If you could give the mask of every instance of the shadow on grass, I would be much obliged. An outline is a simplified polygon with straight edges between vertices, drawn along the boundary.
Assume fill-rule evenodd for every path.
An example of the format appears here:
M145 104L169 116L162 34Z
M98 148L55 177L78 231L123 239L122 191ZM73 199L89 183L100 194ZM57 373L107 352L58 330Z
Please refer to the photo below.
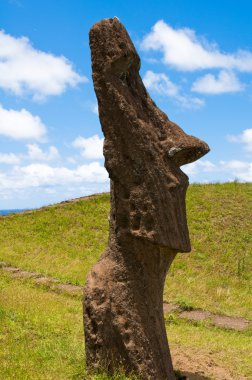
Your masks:
M211 380L211 378L209 377L207 377L201 374L189 372L182 372L181 377L180 376L178 380Z

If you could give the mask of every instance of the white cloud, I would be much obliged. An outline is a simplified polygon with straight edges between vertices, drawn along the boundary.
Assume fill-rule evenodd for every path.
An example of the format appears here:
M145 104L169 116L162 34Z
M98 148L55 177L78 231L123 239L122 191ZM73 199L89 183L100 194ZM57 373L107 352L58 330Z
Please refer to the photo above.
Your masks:
M204 106L205 105L205 101L204 100L197 97L193 97L188 95L178 95L176 98L177 101L183 108L188 109L198 109Z
M252 163L238 160L220 161L216 164L215 164L210 161L204 160L200 160L193 163L183 166L182 169L185 173L193 179L199 179L199 182L202 182L202 173L206 174L211 173L211 176L207 182L212 182L215 177L224 181L228 181L237 179L241 181L248 182L252 181Z
M228 135L227 138L229 142L240 143L244 144L244 147L247 152L252 153L252 128L248 129L245 129L241 134L237 135Z
M51 195L52 194L56 194L57 193L56 189L48 187L49 188L45 188L45 191L46 193Z
M240 171L238 175L238 179L245 182L252 182L252 163L249 163L245 171Z
M50 161L55 160L60 157L57 149L55 146L50 146L48 150L49 151L44 151L36 144L29 144L27 145L28 151L28 158L33 161Z
M213 74L208 74L198 79L193 83L192 87L192 91L200 93L209 94L215 94L230 93L239 92L244 89L244 85L242 84L234 73L229 71L221 70L218 76L216 78Z
M63 56L57 56L37 50L32 46L28 38L24 37L16 38L7 34L3 31L0 31L0 87L19 96L30 92L35 100L41 100L51 95L58 95L64 92L67 87L73 87L82 82L86 82L87 78L81 76L75 72L70 62Z
M73 141L72 145L76 148L80 149L81 153L82 156L87 159L102 159L103 157L103 138L99 138L99 135L95 135L88 138L85 138L80 136Z
M20 160L19 156L13 153L0 153L0 164L4 164L13 165L19 164Z
M32 115L28 110L22 109L19 111L9 109L11 110L4 109L0 104L0 134L13 139L33 139L39 141L43 139L46 134L46 128L39 117Z
M170 80L166 74L162 73L155 73L152 71L148 70L143 77L143 81L147 89L160 95L168 96L174 100L178 103L184 108L201 108L204 104L204 100L194 97L180 94L180 88Z
M171 81L170 80L166 74L162 73L155 73L149 70L145 73L143 80L143 81L146 87L146 88L162 95L172 96L175 97L178 95L179 89L177 85L176 85Z
M70 156L66 158L67 162L71 164L76 164L76 162L77 162L75 157L72 157Z
M76 168L72 169L65 167L53 167L47 164L32 164L25 166L15 166L10 172L0 172L0 192L11 192L16 191L17 192L26 189L42 187L52 188L59 186L63 187L68 186L82 186L88 183L104 183L108 181L108 175L104 167L98 162L93 162L89 164L77 166Z
M98 104L96 103L92 103L91 106L91 110L94 114L98 115L99 114L98 109Z
M250 51L240 50L234 53L227 53L221 52L216 44L211 44L204 39L197 36L194 30L187 28L176 29L167 24L163 20L159 20L153 27L150 33L146 35L141 44L141 48L146 51L151 50L159 51L163 53L163 62L168 65L173 67L179 70L188 71L203 69L217 68L228 69L234 69L245 72L252 72L252 54Z
M0 164L18 165L23 160L35 162L38 161L51 161L56 160L60 157L57 148L54 146L50 146L47 151L43 151L37 144L27 144L27 154L19 154L19 155L12 153L0 153Z
M196 174L199 172L212 172L216 169L216 165L210 161L206 160L198 160L198 161L185 165L184 165L182 169L188 176Z
M250 164L246 162L238 160L232 160L228 161L220 161L220 166L223 170L223 168L230 170L238 171L243 170L248 168Z

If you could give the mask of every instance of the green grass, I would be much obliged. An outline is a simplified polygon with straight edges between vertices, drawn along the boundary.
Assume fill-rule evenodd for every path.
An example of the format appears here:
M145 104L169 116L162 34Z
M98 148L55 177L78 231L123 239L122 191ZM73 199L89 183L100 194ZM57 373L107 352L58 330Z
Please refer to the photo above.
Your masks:
M247 317L252 320L252 225L251 221L252 209L252 184L227 183L229 184L191 185L188 190L187 201L188 223L193 251L189 254L179 254L173 264L166 282L164 299L178 304L184 310L199 308L222 314ZM1 270L0 289L0 379L56 379L89 379L85 370L81 298L57 293L45 287L38 287L29 279L12 278L11 275ZM0 260L29 271L36 271L58 279L62 282L83 285L87 274L107 245L108 233L109 195L103 194L92 198L52 206L28 213L18 214L0 218ZM193 362L203 363L205 357L211 356L215 364L225 368L231 373L234 379L252 378L251 357L252 346L251 329L241 333L219 329L203 323L190 323L171 315L167 319L168 334L172 353L177 351L188 354ZM89 378L95 380L109 380L108 376L100 374ZM118 374L114 380L126 380L125 376Z
M183 320L175 318L172 314L171 318L167 317L167 327L171 351L177 347L183 352L188 353L191 357L192 362L196 361L205 363L206 359L204 359L210 356L215 364L220 366L229 370L234 379L240 379L245 375L248 379L252 378L251 354L252 350L252 331L247 331L243 333L234 331L224 330L215 327L205 326L204 323L198 322L189 323ZM219 377L215 380L221 380Z
M188 304L194 308L202 308L211 311L230 315L246 317L252 319L252 299L251 295L252 281L251 271L252 265L252 184L227 183L229 184L190 185L187 196L188 223L193 251L189 254L178 254L167 278L165 290L165 300L181 304ZM83 285L90 267L97 261L107 244L108 234L109 194L103 194L90 199L48 207L33 212L0 218L0 259L27 270L35 271L58 278L63 282Z
M1 296L0 301L0 322L1 326L0 337L0 347L1 379L29 380L84 379L89 379L85 370L83 325L82 316L82 305L81 301L69 296L54 293L42 288L36 288L27 281L21 281L17 279L12 279L8 273L1 272L0 285ZM92 380L105 380L110 379L105 375L92 376ZM118 374L114 380L123 380L127 377Z
M190 254L178 255L172 267L166 283L165 297L175 302L185 302L196 308L202 308L214 312L237 316L242 316L252 319L252 299L251 295L252 281L252 184L227 183L229 184L190 185L187 198L188 218L188 224L191 236L192 250Z
M0 308L1 330L0 340L1 346L0 354L1 364L1 379L80 379L84 371L84 349L82 328L81 307L81 303L73 299L39 289L30 286L11 279L9 275L1 273L1 304Z
M0 301L0 321L1 325L0 346L1 379L32 380L89 379L85 369L83 337L82 310L81 300L64 294L57 294L42 288L35 287L27 280L13 279L9 273L1 272L0 285L1 296ZM252 338L251 330L242 333L227 331L197 323L190 324L171 315L167 315L167 326L171 351L181 351L192 357L192 361L200 361L206 356L212 355L212 359L223 368L227 368L236 380L243 375L249 379L252 374L251 362ZM91 376L91 380L107 380L112 379L104 375ZM126 376L120 375L115 376L113 380L126 380Z
M93 198L70 203L65 203L27 213L14 215L0 218L0 259L12 264L32 271L34 270L47 275L59 278L63 282L69 282L82 285L90 268L98 259L106 245L108 233L109 194L102 194Z

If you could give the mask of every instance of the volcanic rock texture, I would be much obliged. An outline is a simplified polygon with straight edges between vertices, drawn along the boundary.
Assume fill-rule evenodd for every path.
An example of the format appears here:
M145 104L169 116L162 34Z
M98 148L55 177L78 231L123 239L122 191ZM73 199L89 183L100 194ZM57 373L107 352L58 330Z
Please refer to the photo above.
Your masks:
M140 59L128 34L121 22L116 18L99 21L90 29L90 43L92 59L93 82L98 101L100 121L105 138L104 145L105 165L111 181L111 204L109 245L99 261L89 273L84 292L84 314L86 362L90 371L105 370L113 374L119 367L128 373L137 374L141 379L162 380L175 380L166 334L163 313L163 290L166 274L177 252L190 252L190 243L186 219L185 196L189 178L181 171L180 166L197 160L209 151L207 144L192 136L187 135L158 108L149 96L139 75Z

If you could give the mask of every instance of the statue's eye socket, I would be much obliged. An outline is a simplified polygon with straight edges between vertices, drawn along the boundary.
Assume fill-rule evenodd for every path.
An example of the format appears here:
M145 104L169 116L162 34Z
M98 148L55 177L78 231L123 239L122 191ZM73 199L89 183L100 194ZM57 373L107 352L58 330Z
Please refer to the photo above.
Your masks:
M123 71L122 73L120 73L119 77L122 81L123 80L126 78L126 75Z
M121 72L119 75L119 79L125 84L127 84L128 74L128 72Z

